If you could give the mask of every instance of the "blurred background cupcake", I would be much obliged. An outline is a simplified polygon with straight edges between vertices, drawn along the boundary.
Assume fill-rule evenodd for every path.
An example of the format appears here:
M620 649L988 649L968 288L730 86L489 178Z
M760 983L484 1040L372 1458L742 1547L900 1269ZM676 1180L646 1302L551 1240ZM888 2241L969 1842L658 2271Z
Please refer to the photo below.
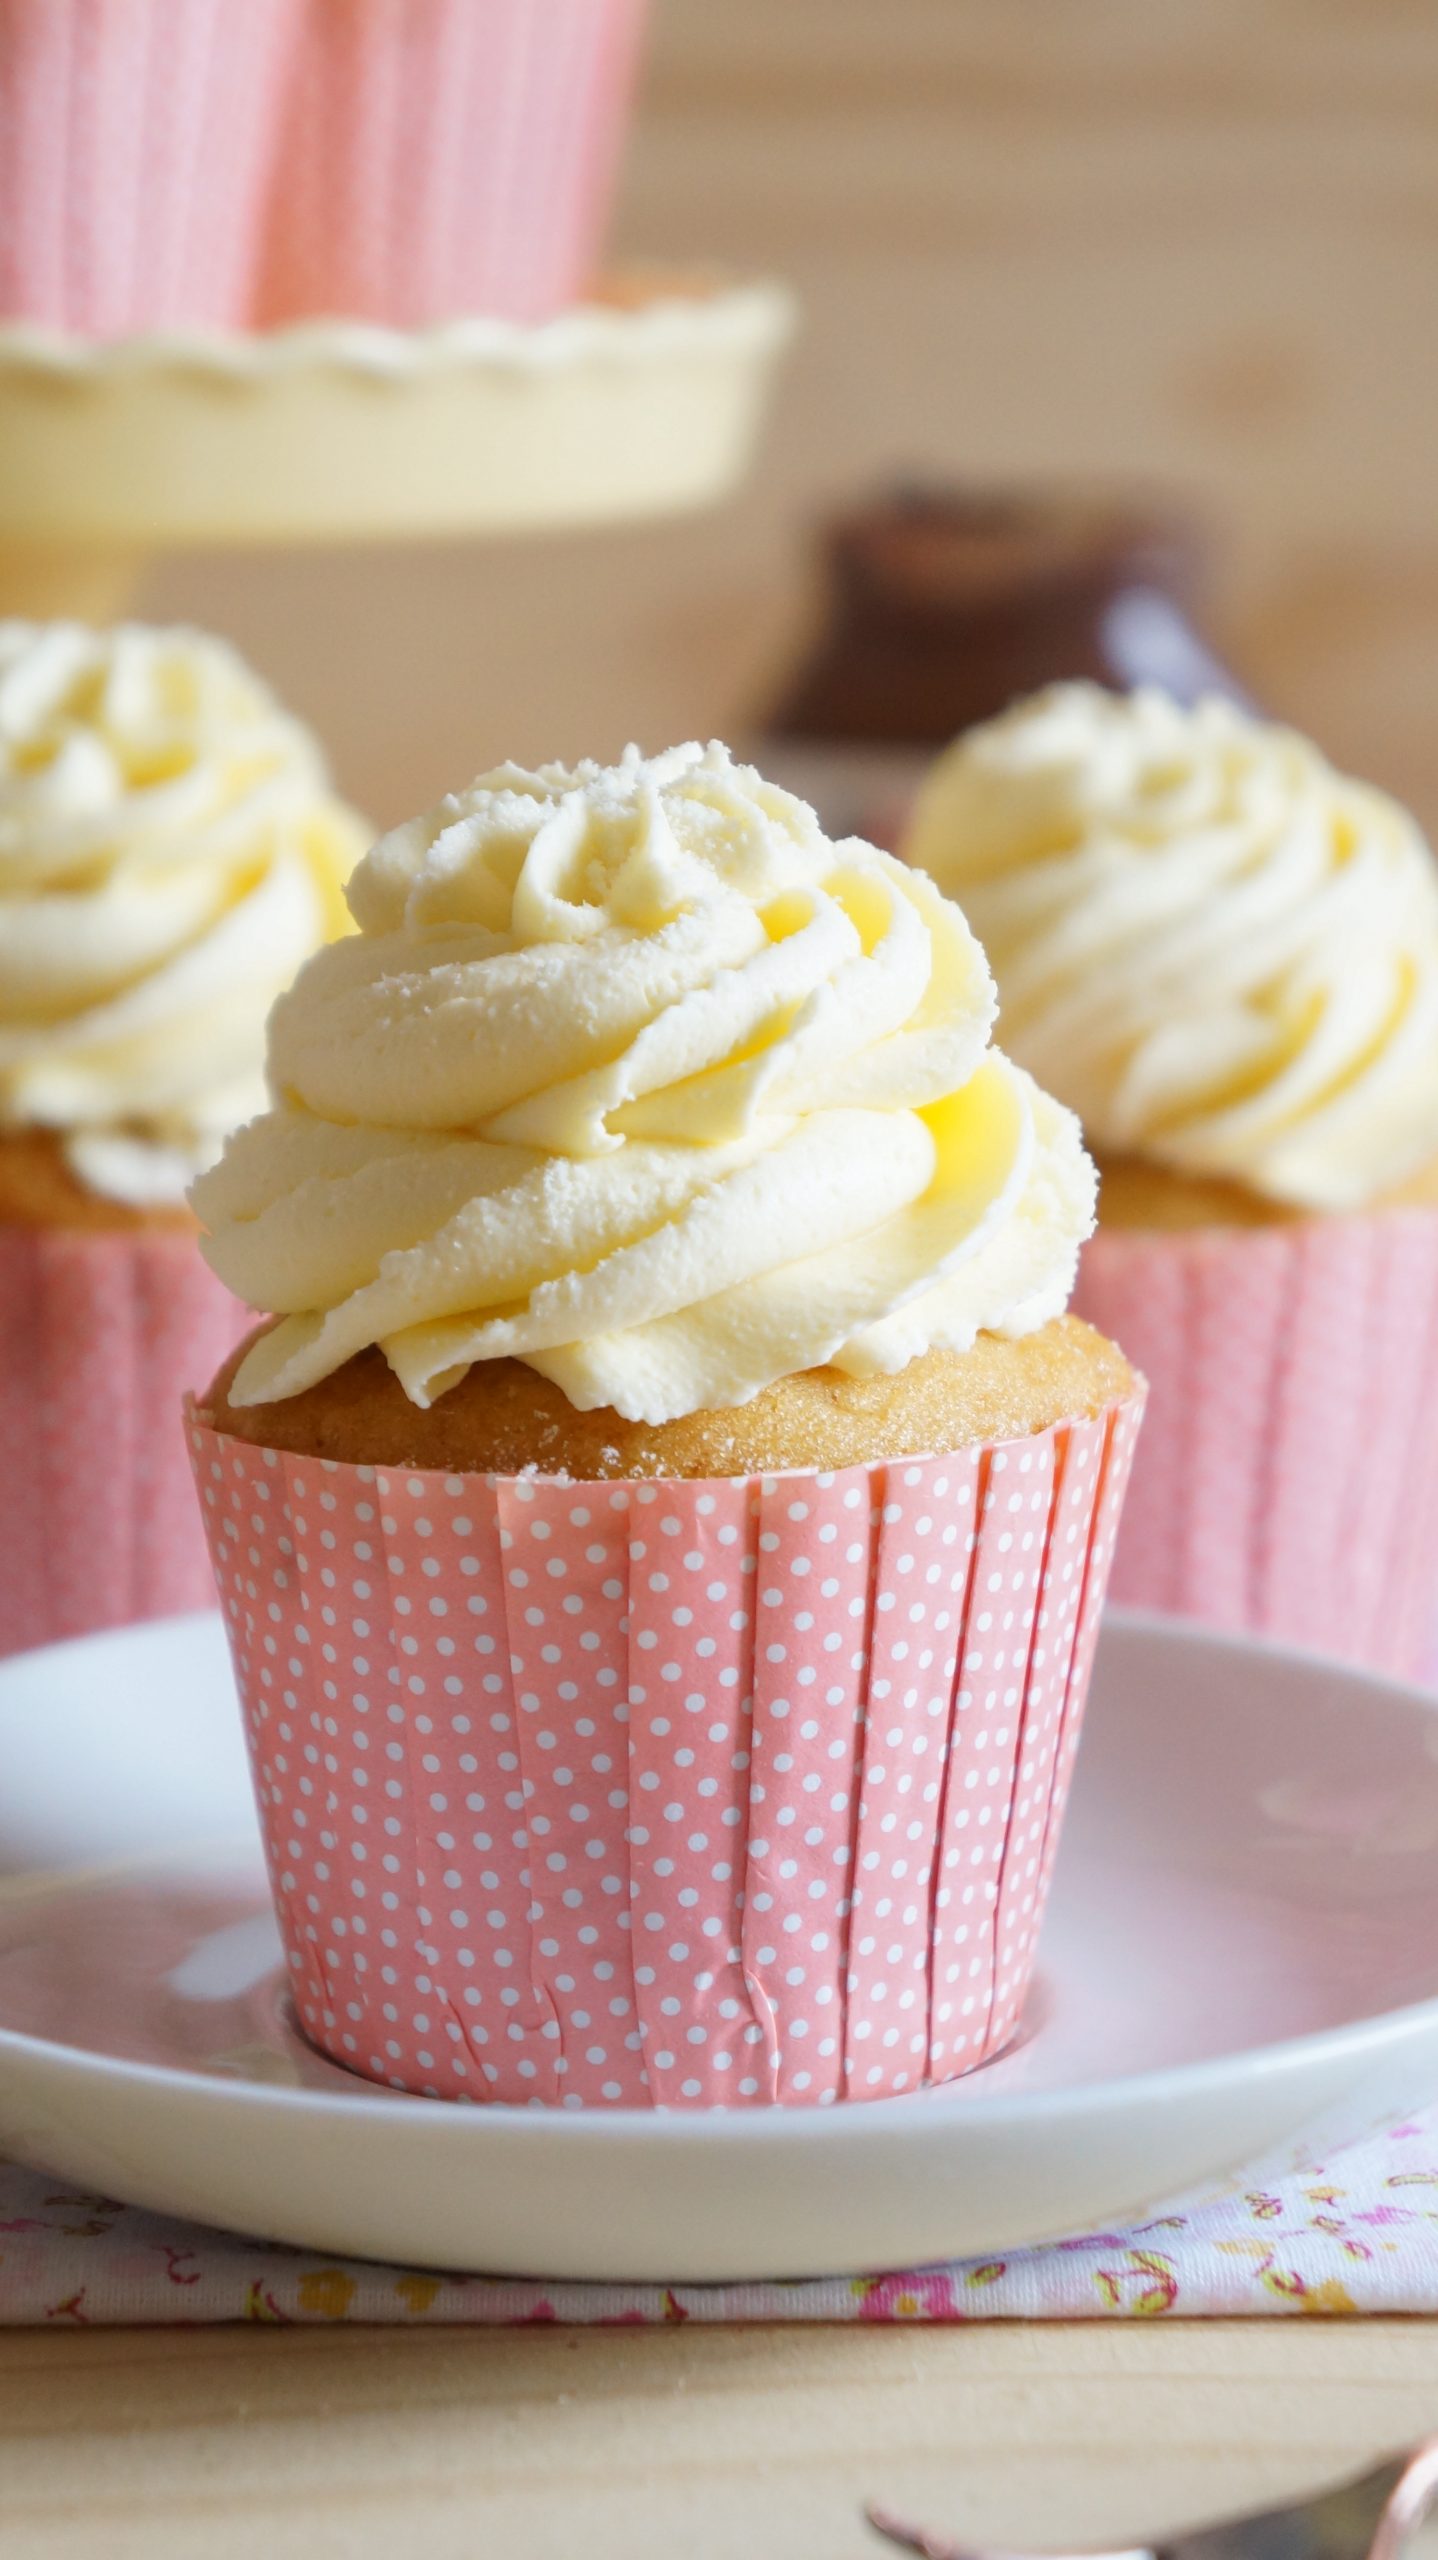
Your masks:
M993 982L962 914L888 854L826 840L810 810L713 745L608 767L501 768L378 843L350 884L358 935L315 957L271 1018L272 1112L237 1135L194 1193L212 1267L270 1316L192 1416L194 1461L245 1713L271 1873L299 2016L321 2049L370 2076L431 2094L572 2106L822 2104L946 2081L1000 2051L1018 2023L1068 1782L1142 1387L1119 1350L1064 1313L1095 1187L1076 1123L991 1045Z
M316 316L347 317L412 330L477 312L530 322L550 317L586 292L618 177L620 149L635 81L647 0L0 0L0 322L23 319L99 340L164 330L240 330Z
M23 319L102 339L163 329L241 328L250 321L284 103L303 0L0 0L0 320Z
M926 783L904 849L970 912L995 967L1005 1042L1081 1116L1102 1169L1100 1232L1085 1252L1076 1303L1099 1324L1113 1324L1153 1385L1150 1419L1114 1582L1116 1596L1416 1674L1428 1662L1438 1541L1438 903L1438 870L1417 826L1392 799L1335 771L1306 740L1213 699L1186 710L1154 689L1121 696L1078 684L1053 688L955 743Z
M317 744L227 646L194 631L0 623L0 1502L6 1571L0 1585L0 1651L209 1602L209 1572L191 1521L176 1398L207 1375L236 1333L242 1313L197 1254L184 1190L233 1126L264 1107L263 1027L270 1005L305 957L346 923L340 887L365 838L358 820L334 798Z
M261 314L269 322L339 314L413 330L478 312L523 321L543 320L580 297L589 283L618 175L620 147L637 68L646 0L306 0L271 215Z

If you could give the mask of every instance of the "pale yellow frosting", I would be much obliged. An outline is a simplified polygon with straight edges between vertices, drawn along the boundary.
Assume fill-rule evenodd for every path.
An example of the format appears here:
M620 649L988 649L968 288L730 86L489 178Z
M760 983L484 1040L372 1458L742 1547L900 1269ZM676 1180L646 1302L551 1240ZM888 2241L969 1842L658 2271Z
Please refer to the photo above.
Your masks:
M714 747L685 746L647 762L632 749L617 767L501 768L376 845L349 885L358 936L318 954L274 1012L269 1048L275 1109L239 1134L192 1193L214 1269L249 1303L283 1317L249 1352L230 1394L239 1405L292 1396L377 1342L415 1403L428 1405L477 1361L513 1355L558 1383L574 1405L651 1423L740 1404L779 1377L831 1362L853 1373L894 1372L927 1348L967 1348L980 1330L1026 1333L1063 1309L1092 1216L1095 1181L1074 1121L988 1044L995 999L985 960L961 913L926 882L866 843L829 843L812 811Z
M1156 690L1118 698L1088 684L1056 686L962 737L932 769L904 853L963 903L985 945L1000 988L1002 1033L1015 1056L1073 1107L1099 1151L1148 1157L1185 1173L1224 1177L1300 1209L1349 1211L1399 1187L1438 1154L1438 869L1414 821L1384 793L1339 774L1304 738L1213 699L1187 711Z
M176 1201L231 1128L264 1106L264 1023L271 1003L318 944L347 925L341 884L366 840L358 820L334 798L317 744L226 644L192 630L0 622L0 1126L55 1128L75 1172L91 1189L141 1206Z

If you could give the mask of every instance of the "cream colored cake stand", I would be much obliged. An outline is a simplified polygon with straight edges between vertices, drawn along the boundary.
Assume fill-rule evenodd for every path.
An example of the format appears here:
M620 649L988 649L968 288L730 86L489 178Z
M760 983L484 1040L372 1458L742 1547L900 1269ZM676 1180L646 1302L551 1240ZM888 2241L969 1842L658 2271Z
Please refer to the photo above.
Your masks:
M478 317L416 335L334 320L256 336L158 335L100 346L22 324L0 328L0 612L114 614L147 554L172 548L484 535L662 516L720 500L740 478L750 456L774 363L792 327L791 297L774 284L676 284L621 277L599 299L534 328Z

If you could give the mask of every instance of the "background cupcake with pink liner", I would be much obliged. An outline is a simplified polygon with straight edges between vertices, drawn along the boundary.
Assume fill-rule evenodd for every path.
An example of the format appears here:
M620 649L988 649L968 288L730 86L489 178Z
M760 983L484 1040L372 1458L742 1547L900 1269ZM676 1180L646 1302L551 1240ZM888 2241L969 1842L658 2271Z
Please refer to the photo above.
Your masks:
M321 316L416 329L475 313L533 323L552 316L586 292L614 192L646 13L645 0L0 0L0 315L102 340L160 331L241 330Z
M101 339L154 330L245 327L253 315L259 261L303 0L0 0L0 319L22 319Z
M997 973L1006 1043L1081 1116L1102 1168L1099 1232L1084 1254L1075 1303L1098 1324L1115 1327L1151 1382L1152 1400L1114 1580L1115 1597L1285 1639L1411 1676L1430 1665L1438 1555L1438 871L1414 821L1382 792L1338 774L1306 740L1212 699L1186 711L1155 691L1123 697L1075 684L1053 688L966 735L938 763L921 797L904 852L966 906Z
M261 305L266 322L342 314L411 330L482 312L525 322L544 320L582 296L589 282L614 189L646 12L644 0L307 0L273 202Z
M264 1021L271 1002L318 943L347 923L340 885L363 840L357 820L335 799L316 743L225 644L193 631L0 623L0 1544L0 1650L8 1651L138 1617L207 1605L212 1593L202 1539L196 1533L175 1399L206 1376L237 1334L242 1311L200 1260L184 1190L233 1126L264 1105Z
M361 2073L433 2095L574 2106L818 2104L908 2090L973 2068L1013 2035L1029 1976L1142 1389L1120 1352L1064 1312L1094 1190L1075 1122L991 1045L994 988L963 915L905 868L862 842L828 843L810 811L713 746L610 767L501 768L374 847L349 887L358 935L312 961L271 1018L272 1111L238 1134L193 1193L214 1270L270 1317L191 1413L194 1462L239 1680L271 1873L299 2016L316 2044Z

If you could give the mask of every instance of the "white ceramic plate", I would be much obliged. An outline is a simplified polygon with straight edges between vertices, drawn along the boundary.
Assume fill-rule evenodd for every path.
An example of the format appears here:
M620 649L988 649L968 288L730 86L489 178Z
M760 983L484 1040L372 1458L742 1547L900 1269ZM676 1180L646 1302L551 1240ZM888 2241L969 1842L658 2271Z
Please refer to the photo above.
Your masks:
M0 1665L0 2147L134 2202L326 2251L459 2269L586 2278L724 2279L870 2269L1015 2245L1134 2213L1250 2160L1275 2164L1299 2134L1341 2141L1438 2090L1438 1709L1422 1696L1317 1661L1142 1620L1111 1622L1101 1648L1090 1719L1025 2037L1004 2059L947 2090L830 2109L668 2116L467 2108L385 2094L321 2061L288 2026L219 1621L194 1618L92 1639Z

